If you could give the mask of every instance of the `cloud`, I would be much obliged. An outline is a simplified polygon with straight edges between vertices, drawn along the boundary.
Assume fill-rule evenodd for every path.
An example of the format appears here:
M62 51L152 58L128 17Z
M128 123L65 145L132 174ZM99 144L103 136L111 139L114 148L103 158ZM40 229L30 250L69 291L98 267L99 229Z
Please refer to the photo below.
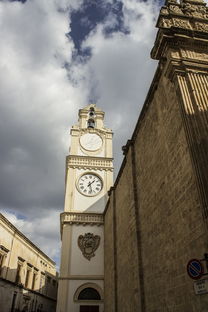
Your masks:
M106 113L106 121L109 127L113 129L115 134L114 139L114 155L116 160L115 165L117 174L122 158L121 148L131 136L143 104L155 70L157 62L150 59L150 51L153 45L156 32L154 25L156 22L156 17L158 13L158 7L157 2L144 2L125 0L123 2L123 23L125 28L129 31L125 33L117 31L106 35L105 29L109 27L114 28L115 20L110 14L104 23L97 25L82 44L83 48L89 47L92 52L92 56L88 62L82 66L82 75L88 78L88 89L91 90L91 97L97 100L98 106L103 107Z
M19 209L26 212L26 206L56 206L60 201L60 181L64 180L64 154L67 150L68 145L64 136L65 132L76 119L78 107L85 101L85 92L81 93L69 82L64 63L70 62L73 48L73 43L69 41L65 35L69 29L68 13L57 11L56 1L39 1L28 1L24 4L18 2L12 3L6 2L0 3L0 16L1 24L0 35L3 41L0 57L0 77L1 89L0 94L1 104L0 111L1 115L0 126L1 135L0 144L4 146L1 156L1 165L0 170L1 178L1 205Z
M92 54L85 59L81 57L74 58L75 48L73 41L66 34L70 33L70 14L76 10L83 8L83 1L67 0L28 0L24 3L4 1L0 3L0 35L1 39L0 60L0 143L1 147L0 162L0 208L20 230L52 257L57 258L59 234L59 213L63 210L64 192L65 158L70 143L69 128L77 122L78 109L88 104L89 99L97 99L97 105L106 112L106 126L114 130L114 152L116 172L117 174L122 158L121 147L131 135L142 106L156 66L156 62L150 60L149 54L152 47L155 34L154 26L158 8L154 1L142 2L134 0L123 0L122 14L118 16L127 32L117 28L122 24L116 20L116 15L109 13L102 22L95 23L92 29L82 43L83 48L89 47ZM88 23L87 17L82 23ZM100 1L103 6L105 1ZM43 225L49 224L48 228Z
M28 1L24 4L17 2L0 2L0 35L1 39L0 60L0 134L1 153L0 158L0 208L4 211L8 211L15 216L14 223L31 239L45 249L44 246L50 246L49 252L51 256L55 255L59 238L59 212L63 210L65 157L70 142L69 133L70 126L76 121L78 109L85 104L86 90L81 91L69 81L68 75L65 64L71 61L74 44L65 36L69 31L69 9L77 6L78 2L66 1L46 1L40 0ZM44 228L45 220L52 227ZM55 231L53 236L48 234L51 228ZM19 219L19 214L24 216L25 220Z

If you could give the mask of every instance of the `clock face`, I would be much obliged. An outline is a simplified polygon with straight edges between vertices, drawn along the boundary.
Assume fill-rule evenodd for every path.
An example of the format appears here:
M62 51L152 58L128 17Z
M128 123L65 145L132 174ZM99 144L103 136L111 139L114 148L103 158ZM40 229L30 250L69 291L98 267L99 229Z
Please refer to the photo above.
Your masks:
M86 133L80 137L80 143L83 148L89 151L94 151L100 149L102 145L102 138L98 135L94 133Z
M102 181L100 177L94 174L90 173L86 173L79 178L77 185L79 192L84 195L89 196L94 196L98 194L102 189L103 185Z

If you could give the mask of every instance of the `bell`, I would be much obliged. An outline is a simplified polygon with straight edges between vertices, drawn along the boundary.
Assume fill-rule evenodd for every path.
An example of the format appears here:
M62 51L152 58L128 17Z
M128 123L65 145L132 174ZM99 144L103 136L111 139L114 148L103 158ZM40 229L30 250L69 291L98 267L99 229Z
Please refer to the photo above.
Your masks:
M90 119L89 121L88 119L88 128L94 128L95 127L95 123L94 120Z

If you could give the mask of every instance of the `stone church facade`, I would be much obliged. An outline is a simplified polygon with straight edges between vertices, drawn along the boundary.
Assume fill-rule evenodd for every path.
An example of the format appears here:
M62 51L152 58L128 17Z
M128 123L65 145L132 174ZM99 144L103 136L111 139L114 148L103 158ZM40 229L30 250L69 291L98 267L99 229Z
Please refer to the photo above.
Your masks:
M62 250L57 312L152 312L208 312L208 295L207 264L206 259L208 251L208 92L208 10L203 0L184 0L179 3L175 0L167 0L160 12L157 24L159 29L150 57L159 61L158 66L132 137L123 148L124 159L114 185L112 187L112 131L103 127L104 113L94 105L90 105L79 111L79 123L71 129L72 140L71 149L66 162L66 184L65 209L61 216ZM199 259L204 270L204 275L199 279L204 286L200 287L198 282L190 278L187 272L187 263L192 259Z
M114 186L111 188L109 200L104 215L105 228L104 232L105 242L104 246L105 254L105 312L129 312L133 311L150 312L203 312L208 311L208 293L202 294L196 294L195 288L197 283L187 275L187 264L189 260L195 258L201 260L205 273L207 272L204 256L208 251L208 233L207 229L208 205L208 22L208 10L204 2L200 0L184 0L179 3L174 0L169 0L161 9L157 25L159 29L151 55L153 59L159 60L159 64L132 137L123 148L124 160ZM201 279L206 279L206 274Z

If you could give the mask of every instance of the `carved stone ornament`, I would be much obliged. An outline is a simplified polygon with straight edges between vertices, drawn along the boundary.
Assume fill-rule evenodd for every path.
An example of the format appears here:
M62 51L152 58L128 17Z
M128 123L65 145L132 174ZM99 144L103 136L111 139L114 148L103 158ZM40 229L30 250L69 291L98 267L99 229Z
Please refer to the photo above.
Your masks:
M96 256L95 255L95 252L99 246L100 242L100 236L96 235L95 235L92 233L87 233L84 235L80 235L78 238L78 245L80 249L81 250L84 257L90 261L92 257Z
M185 15L190 16L202 18L207 18L207 7L202 5L201 6L197 5L193 5L189 3L185 3L184 5L183 3L183 11Z
M172 20L165 18L163 18L160 20L159 27L165 28L169 28L173 25Z
M189 21L180 19L173 19L173 23L175 27L183 28L187 29L191 29L191 25L190 25Z
M207 24L196 22L195 25L196 30L206 32L208 32L208 24Z
M166 7L162 7L160 11L161 14L168 15L169 13L168 9Z
M170 12L176 13L179 14L183 14L183 13L179 6L175 5L170 5L169 8Z

